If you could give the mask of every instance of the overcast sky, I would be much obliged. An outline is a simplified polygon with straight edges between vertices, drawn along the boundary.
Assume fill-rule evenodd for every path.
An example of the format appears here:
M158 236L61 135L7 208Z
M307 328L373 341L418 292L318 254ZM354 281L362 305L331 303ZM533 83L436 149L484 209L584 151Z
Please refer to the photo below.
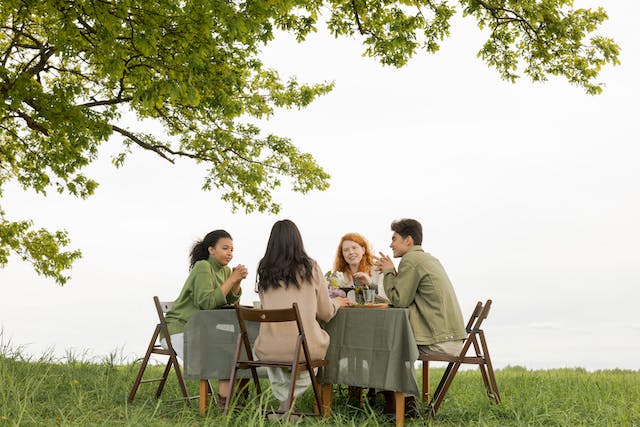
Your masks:
M215 228L225 228L234 236L235 263L246 264L251 273L243 285L243 303L252 303L256 264L262 256L273 221L287 217L299 225L308 253L328 271L341 235L353 231L364 234L375 248L389 254L390 221L407 216L421 220L425 233L423 248L441 260L452 280L466 318L477 300L492 298L495 306L485 326L495 366L520 365L531 369L567 367L640 369L640 321L636 315L640 294L640 127L638 122L640 30L637 24L640 8L636 2L602 2L610 16L601 33L615 38L622 48L621 66L604 68L600 79L607 83L603 95L590 96L560 78L534 85L524 78L515 85L500 80L498 74L475 57L485 38L470 19L455 18L451 36L436 55L421 54L399 71L363 57L359 40L335 40L321 32L300 46L285 36L264 51L265 63L306 82L336 81L336 88L304 110L279 111L263 128L294 140L301 149L311 153L332 177L329 190L301 196L282 189L274 195L283 204L280 215L232 213L216 192L201 192L204 169L186 161L173 166L151 153L136 151L121 169L114 169L109 160L121 147L117 138L104 145L101 156L87 171L100 185L94 196L84 201L52 194L45 199L9 184L1 203L10 219L32 218L37 226L68 230L74 246L85 254L72 271L73 279L62 288L34 273L29 265L14 257L0 273L0 318L2 341L36 356L48 350L59 356L69 350L97 358L116 350L128 359L142 356L155 324L152 295L168 300L176 298L188 273L188 253L192 242ZM596 4L576 1L577 7ZM130 120L129 126L147 127Z

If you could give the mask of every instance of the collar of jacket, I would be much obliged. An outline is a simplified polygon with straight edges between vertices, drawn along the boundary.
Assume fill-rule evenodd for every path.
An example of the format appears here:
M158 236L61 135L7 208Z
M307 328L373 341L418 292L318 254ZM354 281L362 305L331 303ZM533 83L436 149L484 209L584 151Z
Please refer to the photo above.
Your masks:
M411 252L416 251L420 251L424 252L421 246L422 245L415 245L410 248L409 248L405 254L405 255Z
M210 255L209 254L208 261L211 265L213 267L214 271L217 271L223 268L224 266L221 264L214 258Z

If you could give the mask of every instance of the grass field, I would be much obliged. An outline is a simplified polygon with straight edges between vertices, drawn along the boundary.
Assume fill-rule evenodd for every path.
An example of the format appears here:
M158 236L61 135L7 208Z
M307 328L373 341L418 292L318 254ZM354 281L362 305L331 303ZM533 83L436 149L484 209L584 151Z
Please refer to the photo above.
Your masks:
M142 384L134 403L127 403L127 397L139 364L121 364L115 353L97 362L69 354L61 361L47 355L37 358L25 357L21 352L5 345L0 350L0 426L59 426L116 426L120 425L143 426L269 426L285 423L265 421L265 411L277 403L266 393L265 402L253 400L246 409L224 418L216 406L211 405L207 416L200 416L196 402L190 409L178 399L179 394L175 376L171 376L161 400L154 399L154 384ZM580 369L561 369L530 371L520 367L509 367L495 372L503 401L502 405L490 404L485 394L480 375L477 370L459 372L434 421L425 417L406 421L407 426L640 426L640 371L611 370L590 372ZM349 406L339 392L334 392L333 415L328 419L303 418L298 425L331 426L380 426L393 425L389 419L381 415L382 399L363 408ZM312 395L309 390L297 403L297 410L307 411L312 409ZM434 369L432 382L438 381L443 369ZM187 382L191 392L197 394L197 382ZM154 365L152 375L159 376L161 368Z

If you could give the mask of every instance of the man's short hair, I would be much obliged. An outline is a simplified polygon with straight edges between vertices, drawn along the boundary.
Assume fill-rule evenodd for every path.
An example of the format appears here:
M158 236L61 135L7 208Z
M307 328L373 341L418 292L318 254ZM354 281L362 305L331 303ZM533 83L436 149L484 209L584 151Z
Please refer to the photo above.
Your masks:
M423 236L421 223L416 220L412 219L401 219L392 222L391 226L391 230L399 234L402 238L406 238L407 236L411 236L415 245L421 245Z

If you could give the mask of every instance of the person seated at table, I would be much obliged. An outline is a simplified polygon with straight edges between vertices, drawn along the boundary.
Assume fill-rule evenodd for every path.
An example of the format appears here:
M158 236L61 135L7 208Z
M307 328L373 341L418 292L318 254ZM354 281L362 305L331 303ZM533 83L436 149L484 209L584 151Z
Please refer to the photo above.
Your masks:
M341 239L338 245L334 261L333 269L329 276L330 281L334 280L341 286L367 286L377 291L380 296L385 297L382 285L382 275L372 268L374 264L371 249L366 239L361 235L357 233L346 233Z
M341 237L336 253L332 271L328 276L330 281L336 281L339 286L348 286L365 285L375 290L381 297L385 297L384 290L382 284L382 275L373 269L374 264L371 249L366 239L361 235L357 233L347 233ZM361 407L362 388L355 386L348 386L348 401L352 406ZM330 296L345 294L342 290L330 285ZM367 397L372 403L375 399L376 393L374 389L369 389Z
M241 298L241 282L247 275L247 268L241 263L231 269L228 265L233 257L233 241L230 234L224 230L214 230L193 245L190 254L189 274L178 297L174 302L172 309L165 314L168 329L174 349L179 357L183 360L184 327L188 320L199 310L208 310L215 309L228 304L233 304ZM218 404L223 405L228 394L229 379L220 379L218 389ZM163 337L160 342L167 349L166 342Z
M265 253L257 267L257 289L263 309L279 309L292 307L292 303L297 303L312 359L324 359L328 348L330 337L320 326L317 319L327 322L334 316L339 308L349 304L348 299L339 297L330 300L325 279L316 261L309 257L305 251L301 235L296 225L291 220L280 220L273 225ZM272 324L262 324L254 345L254 349L257 359L292 360L297 337L297 328L294 322ZM279 412L283 412L286 404L291 379L289 371L281 368L266 368L273 394L280 401ZM312 384L308 372L304 371L297 376L294 396L298 397Z
M441 263L434 257L422 249L422 225L415 219L402 219L391 223L392 237L390 247L395 258L401 258L397 272L390 257L380 252L380 256L375 258L375 268L383 273L383 284L387 297L395 307L408 307L410 323L420 353L458 355L462 348L464 339L467 335L459 303L450 280Z

